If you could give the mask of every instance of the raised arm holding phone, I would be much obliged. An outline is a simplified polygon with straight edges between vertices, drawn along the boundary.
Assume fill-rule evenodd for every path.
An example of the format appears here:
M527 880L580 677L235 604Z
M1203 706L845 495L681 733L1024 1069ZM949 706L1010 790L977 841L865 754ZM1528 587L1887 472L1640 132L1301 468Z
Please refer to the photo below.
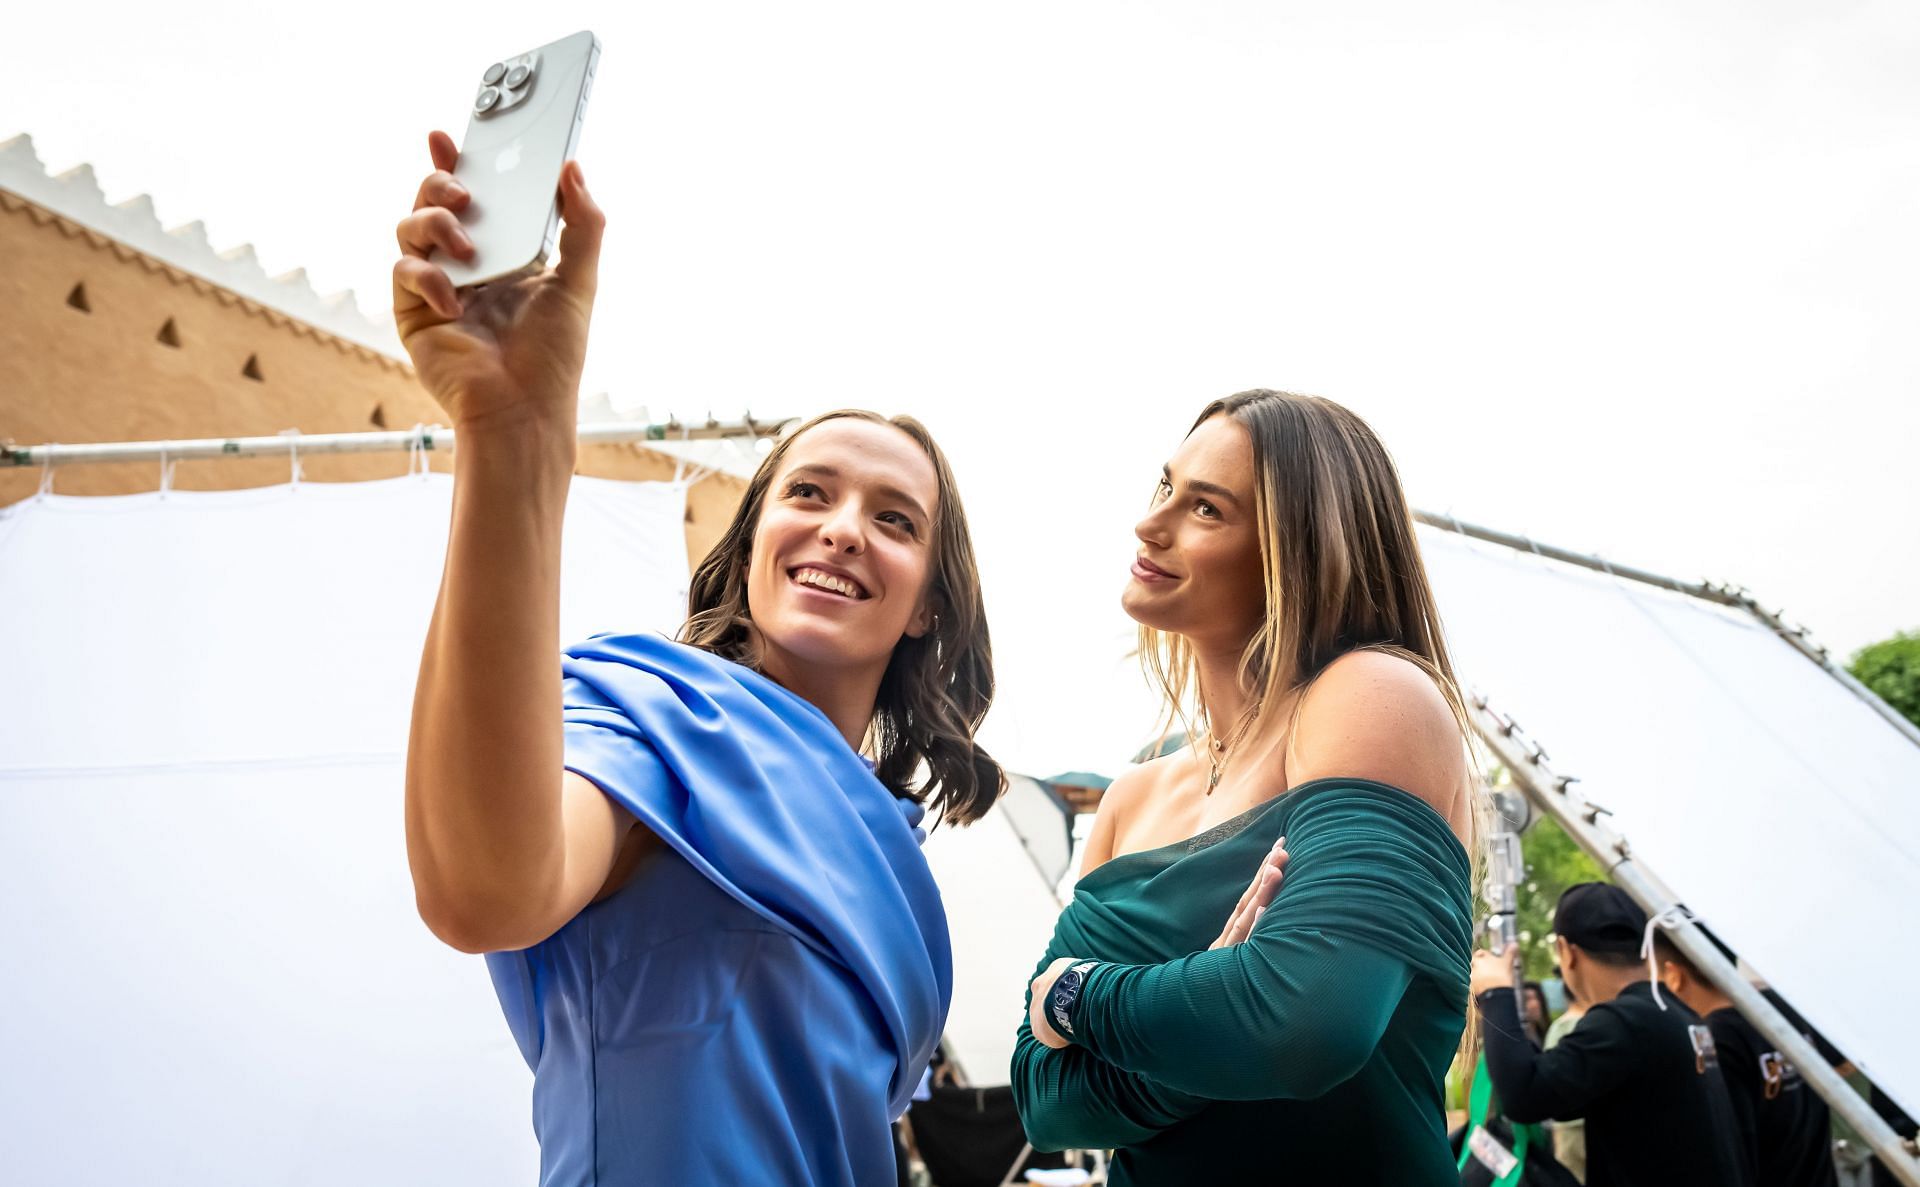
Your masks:
M634 818L581 777L563 771L559 617L561 530L576 454L576 412L605 218L589 195L578 163L567 164L560 187L566 225L558 264L460 294L426 254L436 247L458 258L473 254L455 215L468 196L451 175L458 156L450 137L436 131L428 140L436 171L421 183L413 211L397 228L403 257L394 268L395 320L423 386L443 405L457 430L453 508L445 572L423 654L408 754L407 844L422 917L441 939L469 953L520 947L542 940L586 905L605 883Z

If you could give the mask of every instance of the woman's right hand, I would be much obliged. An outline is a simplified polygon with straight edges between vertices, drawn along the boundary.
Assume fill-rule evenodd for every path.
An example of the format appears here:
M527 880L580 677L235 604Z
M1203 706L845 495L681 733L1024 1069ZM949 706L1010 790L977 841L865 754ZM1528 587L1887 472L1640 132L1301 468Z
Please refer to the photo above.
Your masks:
M421 384L447 411L456 430L500 424L510 429L553 426L571 437L597 279L597 269L605 218L587 191L578 162L566 163L558 186L563 224L559 259L551 268L530 268L459 295L447 274L426 257L432 249L470 260L474 249L457 217L471 196L452 176L459 150L445 132L430 133L429 146L435 171L421 183L412 213L396 227L402 256L393 269L394 317Z

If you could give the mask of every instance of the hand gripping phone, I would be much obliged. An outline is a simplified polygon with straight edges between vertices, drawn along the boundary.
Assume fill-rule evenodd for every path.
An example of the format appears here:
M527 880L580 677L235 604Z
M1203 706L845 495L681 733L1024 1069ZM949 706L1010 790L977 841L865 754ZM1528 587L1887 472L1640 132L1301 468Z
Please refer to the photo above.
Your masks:
M472 197L459 219L476 248L472 259L463 261L444 251L431 256L458 288L486 283L533 265L543 266L553 250L559 221L558 184L563 164L574 155L601 50L599 39L590 31L582 31L532 51L493 62L478 74L468 127L454 174Z

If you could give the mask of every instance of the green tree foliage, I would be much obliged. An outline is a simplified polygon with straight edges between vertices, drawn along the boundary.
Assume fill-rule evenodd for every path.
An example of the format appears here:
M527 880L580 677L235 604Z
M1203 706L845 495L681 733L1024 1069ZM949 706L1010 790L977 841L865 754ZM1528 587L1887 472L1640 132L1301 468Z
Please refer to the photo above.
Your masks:
M1890 638L1867 646L1853 656L1848 669L1852 675L1910 721L1920 726L1920 632L1900 632Z
M1516 927L1520 937L1526 977L1537 980L1552 974L1555 964L1554 948L1550 941L1552 911L1564 889L1582 882L1607 880L1601 869L1551 818L1542 816L1522 835L1521 844L1527 879L1518 887Z

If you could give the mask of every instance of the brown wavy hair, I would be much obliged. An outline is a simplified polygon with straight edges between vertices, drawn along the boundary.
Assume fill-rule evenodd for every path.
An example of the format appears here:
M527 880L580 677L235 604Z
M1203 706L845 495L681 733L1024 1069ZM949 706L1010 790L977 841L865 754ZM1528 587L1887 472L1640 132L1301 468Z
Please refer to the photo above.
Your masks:
M725 534L692 573L688 617L679 635L680 641L758 670L759 662L745 576L764 501L791 443L813 427L835 419L853 419L893 427L915 440L935 469L939 497L933 515L929 630L922 638L902 637L894 648L880 685L866 743L875 760L875 776L894 792L925 803L943 823L967 824L983 816L1006 787L1004 770L973 738L992 701L994 686L990 640L970 533L950 465L926 428L914 418L850 409L823 413L782 437L756 470Z

